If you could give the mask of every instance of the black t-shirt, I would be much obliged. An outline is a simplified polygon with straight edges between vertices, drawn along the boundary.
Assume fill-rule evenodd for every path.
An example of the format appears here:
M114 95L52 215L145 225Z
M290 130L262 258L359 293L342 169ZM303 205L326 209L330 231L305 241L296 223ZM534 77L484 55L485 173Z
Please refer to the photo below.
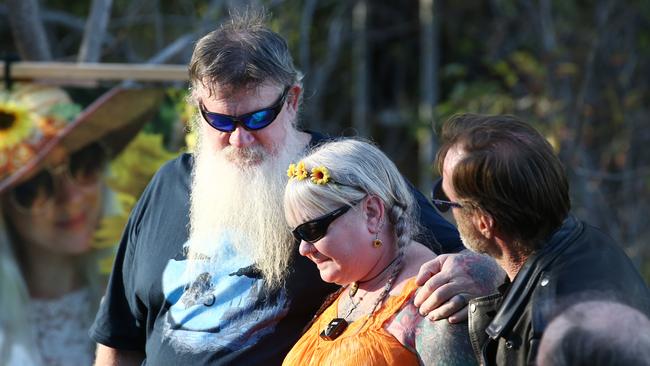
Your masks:
M335 286L322 281L315 265L294 250L290 271L285 287L272 293L264 291L254 265L245 258L233 255L220 257L219 269L205 272L190 280L184 280L186 257L183 249L188 239L190 181L193 159L191 155L185 154L164 165L154 177L132 212L121 241L107 291L90 332L92 339L99 343L116 349L145 351L147 358L145 362L152 365L253 364L281 364L284 356L299 337L303 328L315 313L326 295L335 290ZM455 252L463 248L454 227L444 220L426 201L419 192L417 196L421 208L422 224L438 238L445 252ZM323 137L313 133L312 145Z

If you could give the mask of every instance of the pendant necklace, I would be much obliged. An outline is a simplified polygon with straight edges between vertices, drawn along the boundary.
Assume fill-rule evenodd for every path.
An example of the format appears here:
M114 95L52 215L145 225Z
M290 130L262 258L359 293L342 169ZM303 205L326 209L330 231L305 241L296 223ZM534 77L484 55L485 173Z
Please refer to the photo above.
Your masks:
M320 334L320 337L325 340L333 341L343 333L349 324L346 318L350 316L363 300L362 296L355 304L352 299L358 288L358 285L357 288L351 288L349 295L352 303L352 306L344 317L338 317L331 320L326 327ZM380 274L384 272L395 263L397 263L390 277L386 283L382 292L373 305L370 314L374 313L379 304L386 298L401 269L401 259L403 255L401 252ZM359 329L363 328L369 317L367 317ZM364 283L369 281L377 277L377 275L369 280L360 283ZM354 294L350 293L354 289Z

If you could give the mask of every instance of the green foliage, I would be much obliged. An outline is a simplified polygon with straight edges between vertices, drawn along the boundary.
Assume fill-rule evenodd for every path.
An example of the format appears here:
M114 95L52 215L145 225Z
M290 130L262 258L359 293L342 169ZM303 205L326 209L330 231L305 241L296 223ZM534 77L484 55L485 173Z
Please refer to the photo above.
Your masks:
M176 154L168 152L164 149L161 135L157 135L141 133L129 145L111 164L111 175L108 180L109 186L118 193L126 194L135 197L139 197L156 170L166 161L171 159ZM128 206L126 208L128 212L132 206Z
M79 115L82 109L80 105L73 103L65 103L63 104L57 104L53 105L49 113L55 118L60 120L71 121Z

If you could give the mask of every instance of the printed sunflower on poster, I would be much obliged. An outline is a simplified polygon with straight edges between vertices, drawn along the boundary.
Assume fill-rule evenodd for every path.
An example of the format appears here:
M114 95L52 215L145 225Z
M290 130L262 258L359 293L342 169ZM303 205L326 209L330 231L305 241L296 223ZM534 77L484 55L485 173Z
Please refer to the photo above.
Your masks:
M8 149L15 146L32 133L33 129L36 124L32 121L36 118L30 113L26 107L10 100L0 100L0 150Z
M41 85L17 83L11 90L0 89L0 178L3 178L32 158L38 149L80 113L81 107L70 100L67 94L60 89Z

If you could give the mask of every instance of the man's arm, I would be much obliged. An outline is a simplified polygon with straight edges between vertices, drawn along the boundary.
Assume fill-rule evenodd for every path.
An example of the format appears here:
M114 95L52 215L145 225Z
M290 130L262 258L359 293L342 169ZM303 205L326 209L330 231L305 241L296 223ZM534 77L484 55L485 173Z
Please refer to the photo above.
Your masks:
M145 357L144 353L140 351L130 351L111 348L97 343L95 366L124 366L141 365Z
M415 296L414 303L419 309L419 313L433 321L449 317L451 324L467 320L467 303L473 298L493 293L506 277L505 273L492 258L466 250L457 254L443 254L430 261L423 264L416 279L416 283L421 287Z
M146 332L142 325L146 323L146 309L143 309L136 314L135 307L131 307L131 303L137 303L135 296L136 292L133 286L135 277L135 260L134 249L137 238L138 229L137 224L141 219L158 173L146 188L130 215L125 228L122 234L109 279L105 295L100 303L95 320L89 331L90 338L97 344L96 365L114 365L123 358L126 360L133 359L132 355L139 355L143 358L136 364L141 364L145 354Z

